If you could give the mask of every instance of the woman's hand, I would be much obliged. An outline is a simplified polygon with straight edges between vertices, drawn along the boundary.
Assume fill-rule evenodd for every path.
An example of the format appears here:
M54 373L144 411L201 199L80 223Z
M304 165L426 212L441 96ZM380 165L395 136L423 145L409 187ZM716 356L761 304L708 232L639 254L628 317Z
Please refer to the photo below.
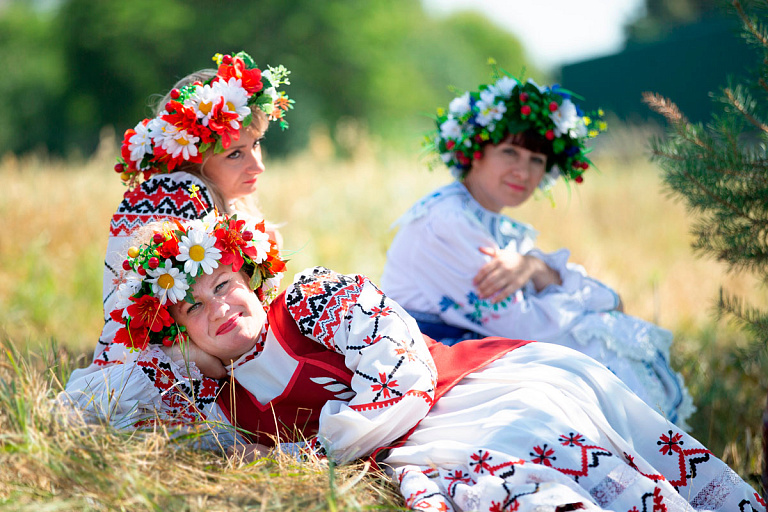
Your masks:
M220 379L226 377L226 370L221 360L205 352L191 341L182 345L176 344L170 347L162 347L163 352L171 358L174 362L180 366L184 366L188 362L194 362L200 371L207 377L215 379Z
M226 450L229 457L235 456L241 459L245 462L252 462L260 458L266 457L269 453L271 449L264 445L256 443L254 444L245 444L237 443L233 446L231 446Z
M492 298L492 302L497 303L512 295L530 280L538 292L551 284L563 284L559 273L549 267L541 260L532 256L517 253L488 247L481 247L479 251L493 258L483 266L474 277L473 283L480 298Z

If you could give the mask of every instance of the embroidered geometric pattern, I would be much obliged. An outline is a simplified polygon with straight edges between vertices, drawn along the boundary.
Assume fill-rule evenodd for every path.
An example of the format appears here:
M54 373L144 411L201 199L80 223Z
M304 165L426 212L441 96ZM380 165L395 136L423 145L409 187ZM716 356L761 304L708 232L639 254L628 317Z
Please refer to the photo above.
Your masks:
M309 336L322 342L330 349L339 350L332 345L332 336L341 324L342 317L346 314L348 304L356 302L362 283L353 277L342 275L322 267L314 268L311 274L302 274L286 294L286 304L292 316L295 320L302 334ZM339 299L335 299L335 294L340 291L344 292Z
M211 404L215 401L218 388L218 381L204 377L200 379L178 380L174 373L170 363L162 361L153 356L145 356L138 359L137 364L157 390L162 391L160 395L170 418L183 423L191 423L201 419L201 413L207 405Z
M511 460L507 457L502 456L503 461L498 461L498 456L495 463L491 464L494 458L489 451L483 450L479 450L472 454L469 464L470 469L475 473L480 475L487 474L504 478L513 476L515 472L514 466L519 465L524 465L525 461L521 459Z
M322 267L318 267L297 277L293 285L286 291L285 302L290 314L303 334L321 343L327 348L343 354L372 350L382 344L386 345L385 356L379 357L377 368L369 367L355 369L355 377L369 383L367 390L357 389L356 401L346 404L352 410L369 412L391 407L407 397L415 397L429 405L433 403L434 384L436 377L434 370L430 368L432 388L428 389L412 389L407 385L403 391L398 374L406 361L421 360L418 355L403 349L404 340L397 339L379 334L382 329L382 322L399 321L403 326L402 332L410 333L401 317L394 314L393 308L389 306L387 297L365 277L342 275ZM358 336L349 336L346 347L336 346L334 339L340 328L346 323L345 330L349 330L353 311L357 314L365 315L374 321L366 323L366 331Z
M665 475L672 485L678 488L683 487L688 485L688 479L695 479L697 475L697 465L705 463L710 460L711 452L705 448L683 449L683 445L682 434L669 430L667 434L662 434L656 444L660 446L660 453L674 457L676 455L678 459L677 464L679 472L677 479L673 480L669 474ZM688 465L686 469L686 461Z
M201 186L197 192L198 198L194 199L190 197L189 186L198 183L191 180L176 181L170 176L156 176L155 178L144 182L138 187L125 193L124 197L111 221L110 228L110 236L127 236L136 228L154 220L158 220L163 218L198 219L206 213L213 203L206 188Z
M584 437L580 434L571 432L567 435L561 435L559 441L565 447L577 448L580 452L580 467L574 468L557 467L552 463L557 459L555 448L548 448L547 444L540 446L534 446L533 450L530 454L534 463L546 465L574 478L577 483L580 476L587 476L590 468L594 468L599 466L599 457L612 457L612 455L608 450L596 445L588 445L584 444Z

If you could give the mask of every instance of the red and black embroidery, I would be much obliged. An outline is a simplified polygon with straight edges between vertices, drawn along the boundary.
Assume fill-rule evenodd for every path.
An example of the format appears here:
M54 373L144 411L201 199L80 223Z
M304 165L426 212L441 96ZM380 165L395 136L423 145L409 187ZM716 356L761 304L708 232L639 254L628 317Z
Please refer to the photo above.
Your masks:
M219 386L218 381L205 377L198 379L187 379L181 380L177 378L173 371L170 362L160 361L156 356L138 358L137 365L160 393L161 399L168 407L172 416L194 421L201 420L200 411L215 401Z
M486 473L503 478L511 477L515 474L515 470L514 466L526 464L522 459L514 460L508 460L498 463L491 463L494 459L488 450L479 450L470 456L469 466L475 473L482 474Z
M653 492L646 493L641 497L642 504L642 508L638 510L637 506L633 506L628 512L667 512L667 507L664 503L664 498L659 487L655 487Z
M513 512L518 510L520 506L519 498L529 495L534 494L539 491L540 484L535 483L530 491L520 492L513 494L507 482L502 484L504 490L507 492L507 498L503 503L493 502L488 512Z
M578 449L580 452L580 467L576 468L557 467L553 462L557 460L555 448L545 444L541 446L534 446L533 450L530 454L532 458L532 462L554 468L564 474L571 476L577 482L580 477L588 476L590 468L598 467L600 463L600 457L613 457L611 452L597 445L588 445L584 444L584 437L580 434L571 432L567 435L561 435L559 441L564 447Z
M170 176L157 176L152 179L145 181L138 187L125 193L124 197L112 219L110 226L110 236L127 236L137 227L151 221L170 217L190 220L200 218L214 205L206 188L196 180L186 179L178 182ZM198 185L197 198L191 199L189 189L190 185Z
M302 334L313 337L324 344L328 348L339 352L338 348L333 345L333 335L342 323L342 319L346 316L349 308L356 303L362 287L362 277L346 276L321 267L313 269L312 274L302 274L286 293L286 305Z
M683 487L688 485L688 480L696 478L697 472L697 466L710 460L711 456L711 452L704 448L683 449L683 445L682 434L669 430L667 434L662 434L657 442L660 447L660 453L673 457L677 457L678 474L675 480L671 475L665 475L671 484L677 488Z

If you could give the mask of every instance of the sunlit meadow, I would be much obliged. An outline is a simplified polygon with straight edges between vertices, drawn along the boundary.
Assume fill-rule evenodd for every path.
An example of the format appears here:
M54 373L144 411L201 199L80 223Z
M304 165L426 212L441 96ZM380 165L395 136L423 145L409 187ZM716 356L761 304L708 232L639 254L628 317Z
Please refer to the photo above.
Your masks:
M56 161L40 156L24 158L5 157L0 163L0 221L0 330L6 350L0 361L0 502L21 510L48 502L53 510L164 509L171 507L192 510L323 510L390 509L401 504L392 488L363 465L333 471L319 463L300 466L291 461L269 460L250 465L215 454L176 449L163 435L121 436L99 426L81 430L61 421L49 402L73 367L86 364L102 324L101 297L102 266L109 220L125 189L111 168L117 151L113 137L107 132L98 151L90 158ZM728 275L720 264L692 255L688 230L692 221L683 206L665 196L657 170L646 158L647 129L624 128L607 135L593 156L599 171L589 171L582 186L556 186L552 199L541 196L509 214L536 227L542 249L570 248L573 260L620 292L628 312L674 331L673 362L683 373L699 409L692 422L695 435L748 479L760 472L760 415L766 397L765 360L735 327L714 320L713 304L721 286L761 306L768 303L766 294L751 276ZM330 144L320 135L314 137L308 150L286 159L267 161L268 169L260 181L260 204L268 219L280 225L291 273L318 264L379 279L393 231L389 227L412 202L450 179L445 169L429 170L419 155L403 155L385 151L361 130L350 130L346 160L335 159ZM313 488L307 499L297 497L297 489Z

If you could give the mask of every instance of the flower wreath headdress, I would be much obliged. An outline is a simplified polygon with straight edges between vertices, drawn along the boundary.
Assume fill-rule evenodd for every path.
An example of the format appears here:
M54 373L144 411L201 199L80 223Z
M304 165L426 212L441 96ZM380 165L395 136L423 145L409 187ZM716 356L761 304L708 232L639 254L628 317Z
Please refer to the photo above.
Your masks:
M232 141L238 139L240 129L249 125L252 119L251 106L256 105L267 114L269 121L278 121L282 129L289 128L284 116L286 111L293 108L294 100L276 89L282 84L291 85L288 76L290 72L282 65L261 71L247 53L242 52L232 55L216 54L213 58L218 67L216 75L206 82L195 82L179 89L173 89L170 94L171 99L158 116L142 120L132 129L126 131L115 170L129 186L135 186L142 180L159 173L171 172L184 161L202 163L202 154L212 146L217 154L229 147Z
M539 187L546 189L553 185L559 175L579 183L583 181L582 175L589 167L591 163L587 156L586 142L606 129L602 110L587 116L574 101L575 95L557 85L543 87L530 80L522 83L507 74L501 75L494 64L494 82L480 86L478 91L466 92L450 102L448 110L439 109L436 118L437 131L426 139L427 149L436 152L457 178L463 178L470 168L473 160L481 157L483 146L487 143L499 144L507 135L531 130L552 142L554 156L548 164L549 169Z
M177 220L164 222L154 233L150 242L129 249L122 268L126 271L125 281L117 289L118 302L110 317L124 326L116 333L115 342L137 349L144 349L149 344L163 344L167 346L186 340L185 327L176 325L168 310L168 306L182 301L193 302L192 287L196 278L204 273L209 274L220 265L231 265L234 272L244 269L251 274L250 285L264 304L274 298L286 263L280 258L278 247L265 231L264 221L252 225L236 216L218 215L214 212L199 220L181 222Z

